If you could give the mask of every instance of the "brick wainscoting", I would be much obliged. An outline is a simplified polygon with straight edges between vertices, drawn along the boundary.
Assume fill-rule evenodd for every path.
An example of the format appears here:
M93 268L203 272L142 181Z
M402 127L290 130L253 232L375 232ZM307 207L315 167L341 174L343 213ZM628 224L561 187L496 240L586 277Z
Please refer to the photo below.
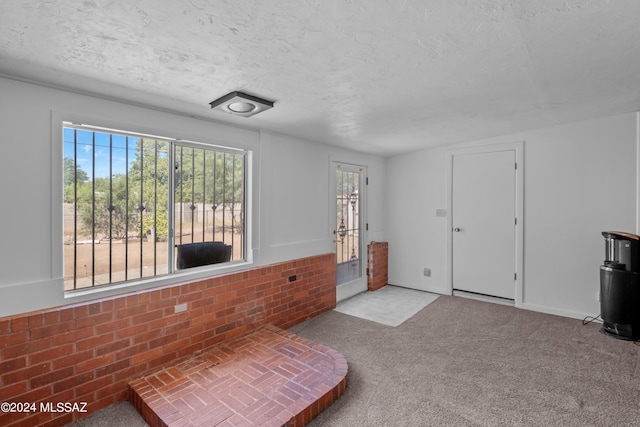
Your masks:
M47 310L0 318L0 402L32 403L36 405L34 412L0 413L0 426L61 426L88 415L98 409L126 399L128 382L224 340L269 324L285 329L331 309L336 306L335 271L335 254L325 254L257 268L187 283L142 291ZM87 403L87 413L42 411L40 405L51 402ZM187 303L187 311L174 314L174 305Z

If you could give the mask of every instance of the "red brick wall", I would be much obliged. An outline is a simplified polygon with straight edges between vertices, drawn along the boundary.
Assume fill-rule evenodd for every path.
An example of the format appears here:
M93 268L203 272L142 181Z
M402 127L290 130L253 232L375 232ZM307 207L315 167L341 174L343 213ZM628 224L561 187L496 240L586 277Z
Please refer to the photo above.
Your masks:
M125 400L129 381L230 337L238 335L265 324L272 324L285 329L335 307L336 303L335 276L335 253L310 257L192 282L126 294L47 310L0 318L0 402L35 403L37 411L25 413L0 413L0 426L64 425L110 404ZM40 404L49 402L87 403L88 413L40 412ZM173 306L187 302L187 311L175 314ZM295 275L296 281L288 280Z
M380 289L388 284L388 242L371 242L368 246L368 267L367 271L368 275L368 291L374 291Z

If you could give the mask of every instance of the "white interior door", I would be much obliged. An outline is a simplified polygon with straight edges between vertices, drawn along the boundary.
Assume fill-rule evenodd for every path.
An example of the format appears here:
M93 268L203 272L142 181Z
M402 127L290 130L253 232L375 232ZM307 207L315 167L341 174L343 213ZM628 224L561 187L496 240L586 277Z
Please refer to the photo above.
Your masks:
M452 289L513 300L516 292L516 164L515 150L506 150L453 155L452 169L452 240Z

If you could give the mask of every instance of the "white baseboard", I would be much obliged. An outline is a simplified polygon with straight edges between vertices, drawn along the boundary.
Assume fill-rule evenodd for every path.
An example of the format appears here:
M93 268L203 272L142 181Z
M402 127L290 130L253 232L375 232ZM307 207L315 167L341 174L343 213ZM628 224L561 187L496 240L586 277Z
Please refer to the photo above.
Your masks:
M598 316L599 313L589 313L579 312L529 303L523 303L515 305L517 308L554 315L581 320L586 319L584 318ZM431 286L425 286L423 287L399 281L393 281L391 279L389 284L402 287L440 294L441 295L451 295L448 289L443 287ZM484 297L480 295L469 294L465 293L464 295L458 295L458 296L507 305L515 306L514 304L507 300L503 300L498 298ZM457 295L459 291L454 291L452 295ZM600 320L596 320L596 322L600 322Z
M520 308L533 311L554 315L576 319L582 320L588 317L594 317L599 315L601 313L588 313L578 312L550 307L527 303L523 303Z
M390 279L388 284L395 286L411 289L434 293L442 295L452 295L447 289L443 287L433 286L418 286L414 284L404 283L401 281L396 281Z
M488 296L479 294L469 293L464 291L454 290L453 292L453 296L457 296L465 298L494 303L509 306L516 306L514 301L502 298Z

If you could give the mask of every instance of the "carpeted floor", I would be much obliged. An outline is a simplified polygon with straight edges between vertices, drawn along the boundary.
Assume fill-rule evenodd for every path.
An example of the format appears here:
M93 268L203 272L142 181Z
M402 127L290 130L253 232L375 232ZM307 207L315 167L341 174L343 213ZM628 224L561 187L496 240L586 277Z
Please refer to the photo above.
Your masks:
M89 417L69 425L75 427L148 427L148 425L139 414L136 410L129 402L126 401L121 403L109 406L98 411Z
M441 296L398 327L393 327L332 311L291 328L291 332L333 348L345 356L349 364L346 393L313 421L310 427L331 426L581 426L640 426L640 346L602 335L597 324L584 326L580 321L457 297ZM138 417L126 402L99 412L78 426L143 426Z
M331 311L292 328L292 332L336 349L350 362L346 393L311 423L311 427L364 425L374 426L640 426L640 347L633 343L614 339L600 334L598 324L584 326L580 321L457 297L442 296L399 327L391 328Z

